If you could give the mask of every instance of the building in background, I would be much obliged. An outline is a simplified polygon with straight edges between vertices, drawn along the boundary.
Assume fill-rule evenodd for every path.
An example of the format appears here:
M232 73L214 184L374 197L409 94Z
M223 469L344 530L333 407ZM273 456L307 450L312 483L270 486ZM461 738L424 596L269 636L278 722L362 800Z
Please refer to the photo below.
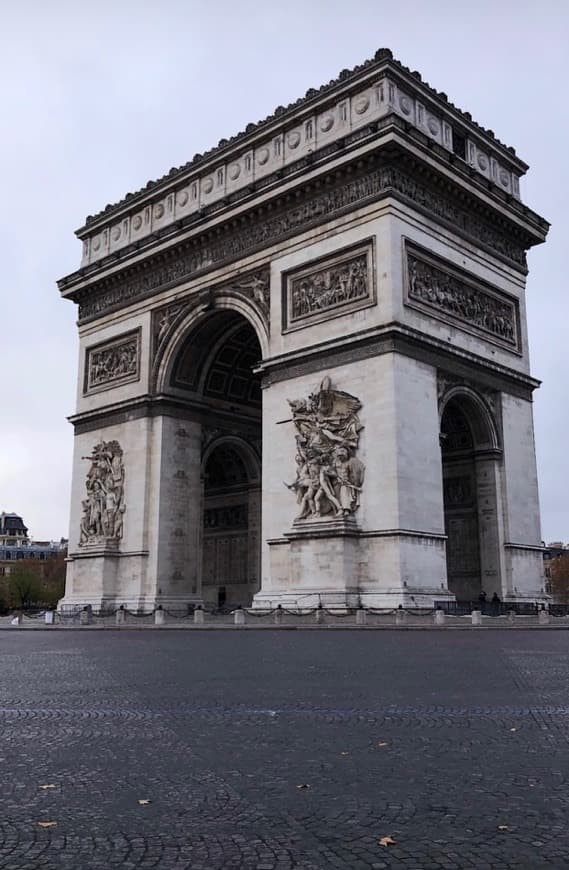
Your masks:
M61 538L59 542L49 541L33 541L28 535L28 530L21 516L13 512L7 513L3 511L0 515L0 577L8 577L15 566L26 560L33 560L38 563L40 576L45 573L41 565L50 559L66 557L67 552L67 539Z

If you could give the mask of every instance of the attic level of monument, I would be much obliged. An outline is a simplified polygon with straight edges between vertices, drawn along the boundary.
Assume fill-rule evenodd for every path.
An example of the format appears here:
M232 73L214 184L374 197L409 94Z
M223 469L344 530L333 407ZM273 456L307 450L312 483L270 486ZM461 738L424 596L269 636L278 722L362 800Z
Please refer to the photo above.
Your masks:
M395 78L404 82L412 79L413 86L421 82L424 99L437 103L457 119L463 129L469 129L493 141L495 148L504 153L515 163L522 175L529 167L516 156L515 149L500 142L492 130L487 130L474 121L470 113L462 111L449 101L446 93L438 91L422 80L421 74L406 67L393 57L390 50L384 48L377 51L373 59L368 60L350 70L343 70L338 77L317 89L310 88L305 95L286 107L280 106L270 115L260 122L248 124L245 130L230 138L220 140L217 146L202 154L197 154L187 163L181 167L171 169L166 175L154 181L149 181L144 188L134 193L129 193L120 201L115 204L109 204L100 213L86 218L86 226L95 223L102 217L115 212L127 203L142 196L147 192L223 155L232 150L237 146L243 146L257 134L265 132L277 123L288 122L290 118L322 102L322 98L331 91L343 90L350 97L354 82L359 84L371 75L375 76L388 64L392 74Z
M420 72L411 70L393 57L392 52L385 47L377 51L374 57L350 70L344 69L338 77L316 89L310 88L305 95L286 107L280 106L270 115L260 122L248 124L245 130L230 138L220 140L217 146L202 154L197 154L187 163L181 167L172 169L164 176L148 183L139 191L127 194L120 202L108 205L96 215L87 217L85 226L92 225L104 217L116 212L126 204L145 196L147 192L169 182L230 152L237 146L243 147L256 134L265 132L276 123L287 123L290 118L319 104L325 95L344 86L347 96L351 96L354 82L359 83L370 74L375 77L387 64L395 78L404 82L412 78L413 88L420 81L424 97L442 105L449 115L455 117L463 130L470 129L476 135L482 135L493 142L496 149L507 154L508 159L514 162L521 175L528 169L527 164L517 157L515 149L500 142L492 131L484 128L472 119L470 113L462 111L449 101L446 93L438 91L423 80Z
M249 202L232 211L228 206L177 224L162 235L155 236L148 244L118 253L58 282L63 295L79 303L79 320L83 322L125 305L184 280L192 279L351 212L357 207L391 197L421 212L524 273L526 267L525 250L544 240L548 223L532 216L523 206L524 216L513 214L511 205L498 207L476 192L470 179L469 189L459 186L454 178L442 173L429 164L429 157L421 160L408 152L402 143L385 142L374 133L368 144L369 151L350 162L346 153L323 173L322 167L313 166L299 184L287 186L285 177L274 181L275 191L251 194Z
M479 194L482 205L485 201L535 238L525 246L542 240L548 224L519 202L519 179L528 167L490 133L472 122L469 114L460 112L420 80L419 74L410 72L380 50L377 60L365 64L288 108L194 161L90 219L78 233L83 242L82 269L59 282L63 293L93 272L137 257L139 253L166 241L181 230L204 228L221 217L240 214L254 201L323 171L360 157L379 145L385 148L390 141L403 143L410 153L416 152L423 161Z
M93 219L79 232L84 244L82 267L59 284L62 295L78 305L80 345L70 539L65 605L187 608L195 605L272 607L428 606L455 598L477 601L482 590L509 602L545 599L531 395L539 383L530 374L525 296L526 250L544 241L549 224L520 202L518 180L528 167L504 146L384 52L231 141Z

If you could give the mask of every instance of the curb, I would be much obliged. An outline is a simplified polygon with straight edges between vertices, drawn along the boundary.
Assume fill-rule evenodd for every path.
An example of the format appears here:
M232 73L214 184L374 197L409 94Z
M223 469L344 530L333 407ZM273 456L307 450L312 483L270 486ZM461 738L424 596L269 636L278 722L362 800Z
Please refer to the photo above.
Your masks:
M362 626L354 624L348 625L235 625L231 624L219 625L193 625L189 626L163 625L128 625L118 626L114 625L104 626L95 625L83 626L42 625L38 626L0 626L0 631L33 631L64 632L77 631L86 632L93 631L182 631L186 632L217 631L360 631L428 631L432 632L469 631L569 631L569 625L558 626L552 625L519 625L485 626L459 625L455 626L417 625L391 626Z

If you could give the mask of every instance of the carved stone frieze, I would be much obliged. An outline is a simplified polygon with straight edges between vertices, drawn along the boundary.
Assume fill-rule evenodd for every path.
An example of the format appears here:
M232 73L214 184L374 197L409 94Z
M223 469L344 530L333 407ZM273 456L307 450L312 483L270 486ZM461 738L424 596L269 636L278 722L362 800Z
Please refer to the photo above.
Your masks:
M91 392L118 386L130 381L138 380L140 372L140 334L138 330L113 340L87 349L86 353L85 376L85 392Z
M204 273L225 262L230 262L333 218L368 200L390 194L402 196L437 220L518 266L525 267L524 246L490 220L477 216L473 210L448 194L415 179L397 165L383 165L355 177L340 176L335 185L323 191L306 188L301 199L292 206L288 205L285 198L275 206L270 215L252 212L245 223L237 229L230 223L220 227L215 241L210 241L205 234L191 244L157 256L145 264L145 268L126 270L78 293L80 322L96 317L110 310L127 305L135 300Z
M92 545L103 546L120 541L123 535L123 525L126 506L124 500L124 488L125 474L122 449L117 441L102 441L95 445L91 455L83 458L92 462L86 480L86 497L82 502L83 511L80 526L80 534L79 547Z
M365 471L365 466L356 456L362 426L357 413L361 407L360 401L350 394L333 389L329 378L325 377L318 390L306 399L289 401L296 431L297 463L296 480L291 484L284 484L295 493L299 507L295 522L322 517L341 517L353 514L359 506Z
M373 245L371 241L347 251L342 251L333 257L329 257L316 263L311 263L283 275L283 329L295 329L337 315L362 308L375 302L373 263Z
M460 325L485 337L519 351L519 320L518 301L484 285L473 276L469 276L452 266L408 246L406 250L407 264L407 304L415 304L453 322L458 321Z

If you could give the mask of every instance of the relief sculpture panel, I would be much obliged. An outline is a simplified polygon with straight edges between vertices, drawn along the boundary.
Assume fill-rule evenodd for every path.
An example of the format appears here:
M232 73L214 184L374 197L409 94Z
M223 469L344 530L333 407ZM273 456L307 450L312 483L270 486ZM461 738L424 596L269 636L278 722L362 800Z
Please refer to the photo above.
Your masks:
M374 304L375 300L373 272L373 243L369 241L364 244L317 263L313 262L300 268L283 274L283 327L285 332Z
M138 380L140 369L140 332L138 330L110 341L87 349L85 372L85 393L93 392L118 386L128 382Z
M450 265L407 246L406 250L408 283L407 290L407 304L417 304L446 319L457 321L462 328L481 334L486 338L519 351L519 314L517 301L484 284L473 276L468 275Z

